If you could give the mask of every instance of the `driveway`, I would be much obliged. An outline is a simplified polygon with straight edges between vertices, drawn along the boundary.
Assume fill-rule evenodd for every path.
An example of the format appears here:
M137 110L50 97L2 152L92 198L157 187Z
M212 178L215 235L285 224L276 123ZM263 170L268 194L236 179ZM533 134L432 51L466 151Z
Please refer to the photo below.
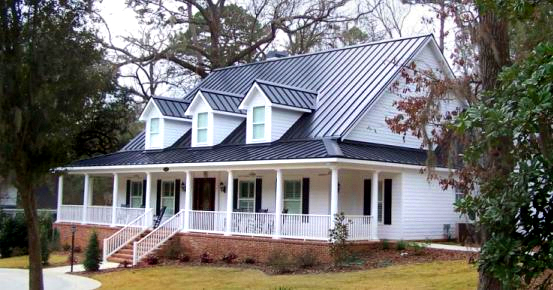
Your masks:
M102 284L96 280L76 275L66 274L69 270L69 266L65 266L63 267L59 267L44 269L43 273L45 290L62 290L66 289L71 290L90 290L99 288ZM0 268L0 279L2 287L2 290L19 290L28 289L28 270L22 269L12 269ZM76 265L73 271L83 271L82 265ZM114 265L102 265L102 268L109 268L114 267Z

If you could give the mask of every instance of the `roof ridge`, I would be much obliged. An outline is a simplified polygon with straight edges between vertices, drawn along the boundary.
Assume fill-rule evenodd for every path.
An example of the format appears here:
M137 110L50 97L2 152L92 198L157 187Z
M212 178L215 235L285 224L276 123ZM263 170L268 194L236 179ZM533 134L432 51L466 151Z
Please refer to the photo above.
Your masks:
M256 82L273 86L295 90L313 94L318 95L318 92L311 90L293 86L288 85L269 81L261 79L255 79L254 82Z
M320 54L328 53L338 51L351 49L368 46L391 42L401 41L406 40L418 38L433 37L433 33L428 33L430 34L425 34L398 38L376 41L354 45L314 52L283 57L271 59L268 59L261 61L249 63L237 65L218 68L212 70L211 72L213 72L230 69L241 68L247 66L255 65L270 62L274 62L296 58L303 57Z
M228 92L217 90L209 89L205 89L200 87L198 90L200 91L204 91L209 93L209 92L217 94L219 94L231 97L238 98L242 98L244 97L239 94L236 94Z

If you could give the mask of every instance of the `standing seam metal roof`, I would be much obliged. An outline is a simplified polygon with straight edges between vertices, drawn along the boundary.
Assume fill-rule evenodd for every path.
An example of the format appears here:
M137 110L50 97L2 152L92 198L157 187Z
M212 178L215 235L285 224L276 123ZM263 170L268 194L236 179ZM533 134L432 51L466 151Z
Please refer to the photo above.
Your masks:
M162 115L171 117L184 118L190 118L187 116L185 116L185 113L190 103L190 102L179 99L164 98L158 97L152 97L152 98L156 105L159 109Z
M315 109L317 94L316 92L294 87L278 84L261 80L255 80L255 82L265 94L269 99L272 103L310 110Z
M235 95L217 91L202 89L200 91L205 98L209 105L213 110L240 114L244 114L246 113L238 109L240 103L242 99L242 97Z

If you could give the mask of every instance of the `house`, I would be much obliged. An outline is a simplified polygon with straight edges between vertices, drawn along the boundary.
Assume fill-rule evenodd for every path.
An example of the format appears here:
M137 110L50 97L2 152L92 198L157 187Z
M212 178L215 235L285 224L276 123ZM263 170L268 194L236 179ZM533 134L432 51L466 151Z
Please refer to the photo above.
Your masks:
M11 184L4 179L0 177L0 209L15 208L17 204L17 189Z
M429 182L420 171L425 165L426 153L416 137L393 134L384 119L398 113L392 103L400 97L389 88L396 81L401 82L400 72L405 65L416 62L418 67L434 69L439 74L452 74L432 35L426 35L370 43L308 54L273 59L215 70L182 99L152 98L147 104L139 119L145 123L145 130L118 152L74 162L61 169L67 174L84 174L83 204L67 205L61 203L63 192L63 174L59 178L58 226L67 238L68 224L79 223L80 233L95 229L104 240L104 259L112 256L137 262L175 236L181 237L187 245L197 251L223 252L222 245L237 251L249 251L249 255L266 253L263 249L281 247L291 251L303 247L325 247L335 214L343 212L348 220L349 239L360 243L386 239L398 240L443 239L449 230L453 233L458 216L453 207L455 192L442 190L438 184ZM113 206L91 206L94 180L97 176L113 176ZM153 229L151 222L161 215L162 224ZM447 174L449 169L438 167L438 174ZM443 107L460 106L452 100Z

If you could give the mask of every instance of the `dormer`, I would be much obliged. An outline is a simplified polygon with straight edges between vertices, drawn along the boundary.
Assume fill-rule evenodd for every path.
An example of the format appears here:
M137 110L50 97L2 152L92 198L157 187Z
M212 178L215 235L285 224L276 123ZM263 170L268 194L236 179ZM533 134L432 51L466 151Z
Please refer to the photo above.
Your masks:
M304 89L270 82L256 79L240 104L239 109L247 111L246 138L246 143L260 143L276 141L305 113L310 113L315 109L317 94L316 92Z
M241 96L230 93L203 89L198 90L186 112L185 115L192 118L192 132L191 147L213 146L220 143L235 129L240 125L246 117L245 113L237 108L241 100Z
M156 97L151 97L138 120L145 122L145 149L148 150L162 149L170 146L189 130L191 127L192 120L184 115L185 112L188 107L188 102L176 99Z

